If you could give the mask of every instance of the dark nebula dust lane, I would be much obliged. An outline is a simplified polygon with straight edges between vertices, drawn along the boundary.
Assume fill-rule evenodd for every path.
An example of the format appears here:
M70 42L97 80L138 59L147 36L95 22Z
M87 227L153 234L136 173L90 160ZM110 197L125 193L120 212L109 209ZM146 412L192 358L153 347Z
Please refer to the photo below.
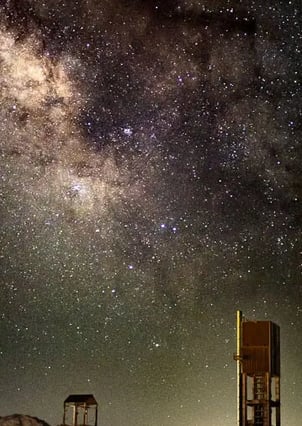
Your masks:
M113 426L232 426L236 419L235 310L241 308L248 319L270 319L281 326L282 372L282 421L288 426L299 426L302 410L300 401L302 301L301 186L301 4L297 0L264 4L259 1L205 1L47 0L1 1L0 6L0 286L0 416L18 413L36 416L54 425L62 423L62 402L70 393L93 393L99 402L101 423Z

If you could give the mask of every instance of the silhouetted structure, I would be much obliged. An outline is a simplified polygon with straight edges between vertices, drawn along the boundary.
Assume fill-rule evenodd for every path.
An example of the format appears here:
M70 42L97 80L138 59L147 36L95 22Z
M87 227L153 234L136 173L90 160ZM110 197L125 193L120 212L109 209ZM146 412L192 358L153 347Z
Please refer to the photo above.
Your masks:
M238 426L280 426L280 331L279 326L270 321L250 321L243 319L240 310L237 313L237 352L235 358L237 362L238 390Z
M97 426L98 406L97 402L92 394L77 394L75 395L69 395L67 399L64 402L63 426ZM92 409L94 413L93 419L93 423L90 423L89 413L89 409ZM79 415L81 416L79 420Z

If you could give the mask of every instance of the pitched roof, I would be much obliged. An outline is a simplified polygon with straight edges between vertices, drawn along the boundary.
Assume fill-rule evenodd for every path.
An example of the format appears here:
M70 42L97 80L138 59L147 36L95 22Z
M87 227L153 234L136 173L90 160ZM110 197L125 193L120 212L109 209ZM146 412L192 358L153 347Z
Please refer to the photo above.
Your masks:
M79 404L84 403L88 405L97 405L97 402L92 394L71 394L73 395L69 395L64 402L64 404L69 403L74 403Z

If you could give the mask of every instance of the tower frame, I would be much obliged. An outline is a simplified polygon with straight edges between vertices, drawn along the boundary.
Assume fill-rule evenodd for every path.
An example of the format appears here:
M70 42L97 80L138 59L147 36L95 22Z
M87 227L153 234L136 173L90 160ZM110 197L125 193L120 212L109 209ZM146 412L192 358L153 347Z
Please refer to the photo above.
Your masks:
M237 351L234 357L237 363L237 426L281 426L280 403L280 330L278 325L270 321L249 321L242 317L241 311L237 311Z

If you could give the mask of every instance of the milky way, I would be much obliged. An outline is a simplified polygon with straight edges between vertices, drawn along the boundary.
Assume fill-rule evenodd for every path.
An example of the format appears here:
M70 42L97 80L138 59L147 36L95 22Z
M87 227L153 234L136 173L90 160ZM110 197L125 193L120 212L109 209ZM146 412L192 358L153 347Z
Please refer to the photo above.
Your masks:
M302 291L301 232L301 39L300 2L221 1L106 1L18 0L1 2L0 11L1 244L0 415L22 413L37 416L54 425L62 421L62 403L69 393L93 393L99 402L101 424L115 426L205 426L234 425L236 417L235 311L241 308L249 319L271 319L281 326L282 362L282 417L286 426L300 426L301 406Z

